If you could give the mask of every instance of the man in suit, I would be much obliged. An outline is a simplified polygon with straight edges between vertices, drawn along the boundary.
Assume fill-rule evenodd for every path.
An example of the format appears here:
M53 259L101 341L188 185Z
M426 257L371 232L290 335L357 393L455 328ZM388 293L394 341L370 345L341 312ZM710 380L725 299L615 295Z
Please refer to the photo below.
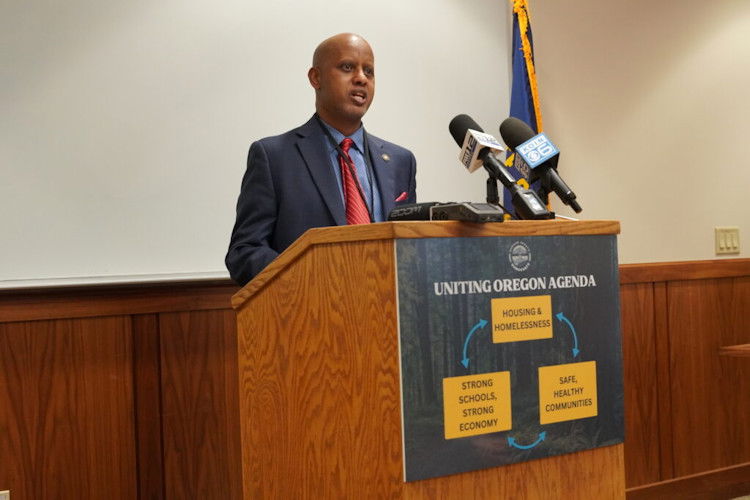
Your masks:
M315 91L316 113L306 124L281 135L262 139L252 143L237 205L237 216L225 262L233 280L243 286L309 228L383 221L395 205L416 202L416 162L412 152L365 132L361 121L372 101L375 89L374 56L369 44L357 34L343 33L323 41L315 50L308 78Z

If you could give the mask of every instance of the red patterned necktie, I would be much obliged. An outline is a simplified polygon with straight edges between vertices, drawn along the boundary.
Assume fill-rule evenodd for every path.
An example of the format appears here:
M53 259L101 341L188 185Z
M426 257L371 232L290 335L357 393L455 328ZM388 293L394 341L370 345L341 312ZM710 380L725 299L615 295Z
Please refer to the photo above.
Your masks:
M340 145L343 152L338 158L341 169L345 206L347 224L366 224L370 223L370 219L368 211L359 186L359 182L354 171L354 164L348 152L354 141L349 138L345 138Z

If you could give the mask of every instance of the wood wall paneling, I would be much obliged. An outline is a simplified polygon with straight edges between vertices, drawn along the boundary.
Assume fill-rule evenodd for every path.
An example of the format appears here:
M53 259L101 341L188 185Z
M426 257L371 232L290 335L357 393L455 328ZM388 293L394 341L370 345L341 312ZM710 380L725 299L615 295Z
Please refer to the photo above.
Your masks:
M240 451L236 335L235 314L230 310L164 313L159 315L165 498L170 499L194 498L224 500L241 498Z
M226 282L191 284L0 292L0 489L11 488L14 500L105 498L119 499L240 498L235 320L228 303L237 287ZM750 304L750 259L620 266L626 409L625 463L630 498L660 498L660 492L701 489L704 498L714 490L748 495L747 465L738 468L737 464L750 462L750 363L747 357L720 355L719 348L750 343L746 317ZM299 335L310 321L322 321L320 308L288 325L285 331ZM291 296L298 286L326 287L317 277L311 282L285 284ZM343 316L334 308L328 314Z
M52 498L90 498L131 499L135 497L136 463L133 405L132 349L129 316L0 324L0 461L0 487L12 489L13 500L32 500Z
M669 319L672 390L672 419L675 473L678 477L750 461L750 365L745 358L719 356L719 349L723 346L750 342L750 330L747 325L747 313L750 309L750 277L690 281L676 281L669 284Z
M660 463L661 481L674 478L674 455L672 421L672 407L671 368L669 353L669 337L668 314L669 304L666 283L662 282L653 283L654 289L654 330L656 345L656 362L657 376L655 383L657 387L659 411L658 436L660 447ZM638 359L630 361L638 364Z
M55 498L69 499L102 498L160 499L169 498L237 498L240 484L236 365L235 316L228 305L237 286L220 282L211 286L131 286L0 293L0 489L11 488L13 500ZM171 321L173 311L188 311L186 321ZM56 315L66 319L45 320Z
M136 425L137 466L138 474L138 498L144 500L164 500L164 478L162 435L162 402L160 360L160 347L158 315L150 314L132 316L133 327L134 361L134 398Z
M657 354L655 327L654 294L653 285L648 282L621 286L621 311L623 339L624 378L627 382L624 387L625 407L627 417L625 421L625 448L626 482L628 487L661 480L659 425Z

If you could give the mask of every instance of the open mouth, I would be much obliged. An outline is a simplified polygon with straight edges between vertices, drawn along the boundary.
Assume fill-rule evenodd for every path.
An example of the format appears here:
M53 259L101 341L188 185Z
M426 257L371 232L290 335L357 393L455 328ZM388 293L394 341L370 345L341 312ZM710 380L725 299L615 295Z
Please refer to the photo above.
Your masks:
M367 101L367 93L364 91L359 90L355 90L350 93L350 95L355 103L359 105L364 105Z

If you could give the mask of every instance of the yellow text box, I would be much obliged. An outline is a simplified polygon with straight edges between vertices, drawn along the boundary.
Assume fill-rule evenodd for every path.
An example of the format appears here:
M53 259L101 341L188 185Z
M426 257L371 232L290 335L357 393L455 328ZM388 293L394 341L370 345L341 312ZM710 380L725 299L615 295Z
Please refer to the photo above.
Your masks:
M596 362L594 361L585 362L541 367L538 368L540 413L540 424L546 424L598 416Z
M492 337L494 343L502 343L550 338L553 336L552 326L551 295L491 299L492 317Z
M504 371L457 377L443 378L444 413L444 423L445 439L451 439L490 433L512 429L511 414L510 372Z

